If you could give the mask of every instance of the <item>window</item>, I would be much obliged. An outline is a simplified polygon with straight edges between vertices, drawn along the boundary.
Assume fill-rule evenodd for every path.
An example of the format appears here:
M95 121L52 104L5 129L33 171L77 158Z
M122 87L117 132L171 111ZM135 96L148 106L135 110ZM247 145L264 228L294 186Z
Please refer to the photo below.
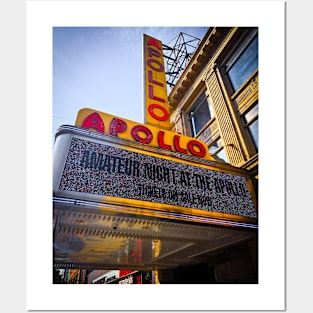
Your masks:
M219 138L210 145L209 146L209 151L211 155L217 157L218 160L222 160L226 162L227 162L227 159L225 151L223 147L223 144L221 139Z
M243 115L245 123L245 127L247 128L255 146L255 147L258 152L258 103L257 103Z
M203 92L198 99L197 99L189 113L190 124L192 136L195 137L207 123L208 121L212 119L214 115L211 104L206 93L204 92Z
M231 83L234 91L237 91L249 77L258 67L258 36L256 35L253 39L245 43L233 57L231 61L226 65L225 69L227 73Z

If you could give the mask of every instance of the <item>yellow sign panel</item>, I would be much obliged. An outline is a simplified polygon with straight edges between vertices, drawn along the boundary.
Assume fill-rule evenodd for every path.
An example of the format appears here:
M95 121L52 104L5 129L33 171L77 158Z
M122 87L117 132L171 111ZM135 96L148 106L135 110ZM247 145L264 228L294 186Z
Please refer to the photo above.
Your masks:
M208 151L207 145L200 140L190 137L182 135L169 131L164 130L148 125L139 123L90 109L86 108L79 111L76 119L75 126L96 131L102 133L116 136L120 138L129 140L168 151L176 152L180 154L187 155L208 160L215 161Z
M170 115L168 101L165 72L162 42L144 34L144 74L145 80L144 84L145 96L144 119L145 124L155 126L161 129L169 130L171 129L170 122Z

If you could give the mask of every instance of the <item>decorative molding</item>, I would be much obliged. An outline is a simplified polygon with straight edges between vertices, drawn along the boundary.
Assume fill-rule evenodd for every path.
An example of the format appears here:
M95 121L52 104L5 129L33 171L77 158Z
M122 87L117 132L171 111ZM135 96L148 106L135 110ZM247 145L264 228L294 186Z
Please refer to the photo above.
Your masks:
M211 120L209 124L197 137L198 139L203 141L208 144L212 139L213 134L217 132L217 123L215 122L211 123L213 122ZM215 121L215 119L213 120Z
M205 74L204 75L204 81L206 82L210 79L211 75L215 72L216 67L216 63L212 63L214 64L211 64L211 66L209 66Z
M210 127L207 127L198 137L198 139L203 141L207 143L209 139L211 134L211 130Z
M181 120L182 111L179 107L178 109L176 109L174 113L172 115L170 121L171 123L175 123L175 124L177 123L180 118Z
M242 102L248 97L258 92L258 76L257 76L251 80L250 83L242 93L237 97L236 101L239 106L241 102Z

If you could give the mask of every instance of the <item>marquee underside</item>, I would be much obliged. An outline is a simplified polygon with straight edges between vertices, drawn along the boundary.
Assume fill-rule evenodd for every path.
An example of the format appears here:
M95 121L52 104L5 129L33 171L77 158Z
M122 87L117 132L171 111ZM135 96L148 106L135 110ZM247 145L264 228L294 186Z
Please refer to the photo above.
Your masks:
M124 268L141 270L165 269L174 268L180 266L188 266L202 263L215 264L228 248L234 247L256 237L256 228L248 224L244 225L211 219L194 220L190 217L177 214L163 215L165 213L152 210L147 211L135 208L112 205L104 205L100 207L94 203L60 198L55 198L53 206L53 218L54 244L53 255L55 268L117 269Z

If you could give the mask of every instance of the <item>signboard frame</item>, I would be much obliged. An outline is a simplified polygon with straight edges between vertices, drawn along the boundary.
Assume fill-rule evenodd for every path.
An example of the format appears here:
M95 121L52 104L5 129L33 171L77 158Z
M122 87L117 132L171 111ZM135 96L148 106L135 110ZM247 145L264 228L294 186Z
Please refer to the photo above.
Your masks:
M110 196L103 196L95 194L63 190L59 189L62 174L66 164L66 158L69 152L70 144L73 139L82 140L88 140L101 145L105 144L118 149L123 149L132 153L138 153L149 157L160 158L172 162L176 162L190 166L200 167L205 169L234 175L238 175L245 178L252 202L257 214L257 202L250 175L244 170L236 168L224 163L214 162L180 154L172 151L164 151L160 149L113 136L72 126L62 126L58 131L56 135L56 144L55 142L53 193L54 197L68 198L86 201L91 201L99 204L99 208L103 209L114 210L114 206L120 206L120 212L130 213L135 211L144 213L145 216L150 214L154 216L159 212L163 218L165 212L170 212L195 216L247 223L257 224L257 217L253 218L239 215L217 212L208 211L201 209L184 207L184 206L133 199ZM104 208L107 203L108 207Z

